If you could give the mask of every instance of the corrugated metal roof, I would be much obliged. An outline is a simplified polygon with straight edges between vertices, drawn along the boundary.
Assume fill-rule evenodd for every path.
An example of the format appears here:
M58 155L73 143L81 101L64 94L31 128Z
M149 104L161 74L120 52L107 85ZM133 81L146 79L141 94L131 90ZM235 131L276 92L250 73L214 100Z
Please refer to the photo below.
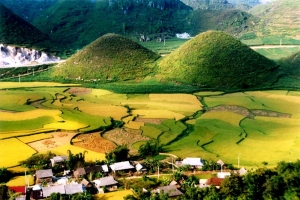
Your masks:
M45 170L37 170L36 172L36 176L38 179L42 178L53 177L53 174L52 169L47 169Z

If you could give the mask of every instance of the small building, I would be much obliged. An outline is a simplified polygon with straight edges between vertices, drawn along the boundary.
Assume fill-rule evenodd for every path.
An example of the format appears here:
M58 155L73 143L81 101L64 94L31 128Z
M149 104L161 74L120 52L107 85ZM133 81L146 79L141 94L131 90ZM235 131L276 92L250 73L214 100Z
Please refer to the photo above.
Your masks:
M201 188L205 188L210 186L205 183L207 183L207 179L200 179L199 182L199 187Z
M100 166L89 166L91 167L79 168L73 173L75 178L78 178L86 175L91 173L102 172L103 172L103 168Z
M239 175L243 176L243 175L247 174L247 170L243 167L238 171Z
M135 168L138 173L142 173L146 171L146 167L145 169L144 166L139 163L135 165Z
M41 185L37 184L38 185L34 185L32 188L30 195L31 199L36 199L34 200L39 199L43 199L43 194Z
M65 186L63 185L53 185L55 186L43 187L42 188L43 196L44 198L49 197L52 193L56 193L65 194Z
M104 173L109 173L109 169L107 165L103 165L101 166Z
M232 175L231 174L230 172L218 172L217 175L218 178L222 178L223 179Z
M131 170L136 168L135 167L131 165L129 161L124 161L122 162L118 162L111 165L110 166L110 167L114 172L119 171L127 171Z
M50 159L52 167L54 167L56 164L63 163L66 161L67 161L70 159L66 156L57 156L53 157L52 159Z
M70 185L65 185L65 194L72 194L79 193L83 193L83 188L82 184L68 184Z
M118 182L114 180L115 179L111 176L106 176L108 177L104 177L93 181L99 192L101 192L104 190L98 190L104 187L105 185L106 189L107 189L111 191L112 190L116 190L117 188L117 186Z
M38 184L44 181L48 182L46 183L52 182L52 180L53 174L52 169L46 169L44 170L37 170L35 174L36 178L36 184Z
M185 165L189 165L196 168L202 168L203 164L201 161L201 158L194 158L188 157L182 161L182 164Z
M171 185L167 186L159 187L158 188L152 191L152 193L158 193L158 194L162 192L165 194L168 194L170 198L171 197L181 196L183 193L179 190L177 189L176 185Z
M212 177L214 178L207 179L206 184L206 185L210 186L214 186L218 188L220 187L222 182L224 179L222 178L218 178Z

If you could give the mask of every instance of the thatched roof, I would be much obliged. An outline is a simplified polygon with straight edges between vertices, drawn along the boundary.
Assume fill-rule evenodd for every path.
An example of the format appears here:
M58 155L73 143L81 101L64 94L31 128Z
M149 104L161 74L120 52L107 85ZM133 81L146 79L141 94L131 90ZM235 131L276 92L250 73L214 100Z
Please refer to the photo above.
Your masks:
M114 185L118 184L118 182L114 180L115 179L111 176L106 176L108 177L104 177L97 180L92 181L95 182L95 183L97 187L101 187L105 186Z

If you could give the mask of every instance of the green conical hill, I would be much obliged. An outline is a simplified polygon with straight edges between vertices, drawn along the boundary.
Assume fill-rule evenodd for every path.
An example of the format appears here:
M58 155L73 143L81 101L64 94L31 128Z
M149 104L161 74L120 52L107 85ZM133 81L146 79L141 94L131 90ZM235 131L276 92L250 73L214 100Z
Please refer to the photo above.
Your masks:
M15 14L7 8L2 4L0 2L0 43L2 43L10 45L34 48L38 50L44 50L49 47L50 47L50 38L46 35L44 34L32 25Z
M275 63L257 53L231 36L222 32L214 31L209 31L198 35L187 42L162 60L159 64L159 73L163 74L168 79L183 83L196 85L207 88L220 88L229 89L250 88L258 86L265 86L273 83L277 78L277 67Z
M54 70L53 75L67 77L72 79L80 77L82 79L91 79L110 80L119 81L138 78L142 78L148 74L153 72L155 67L155 62L159 57L159 55L143 47L137 43L125 37L115 34L106 34L93 42L74 55L65 62L58 65Z
M298 52L286 58L283 58L278 61L278 63L281 67L284 74L288 74L288 75L296 77L300 77L300 52Z

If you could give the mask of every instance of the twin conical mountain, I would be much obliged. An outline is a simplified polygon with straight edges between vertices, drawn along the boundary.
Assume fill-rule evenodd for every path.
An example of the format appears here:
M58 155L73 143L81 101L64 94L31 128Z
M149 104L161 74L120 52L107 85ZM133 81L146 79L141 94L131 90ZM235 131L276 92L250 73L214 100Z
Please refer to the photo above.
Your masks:
M233 37L222 32L214 31L209 31L198 35L184 44L165 58L159 63L159 73L163 74L167 79L176 81L182 83L196 85L207 88L224 88L228 89L245 88L252 88L258 86L271 84L277 80L277 67L275 63L257 53Z
M119 81L144 77L148 74L154 72L155 62L159 57L159 55L147 49L135 42L123 36L115 34L106 34L93 42L74 55L65 62L58 65L54 70L53 75L67 77L72 79L77 78L87 80L91 79L110 80Z

